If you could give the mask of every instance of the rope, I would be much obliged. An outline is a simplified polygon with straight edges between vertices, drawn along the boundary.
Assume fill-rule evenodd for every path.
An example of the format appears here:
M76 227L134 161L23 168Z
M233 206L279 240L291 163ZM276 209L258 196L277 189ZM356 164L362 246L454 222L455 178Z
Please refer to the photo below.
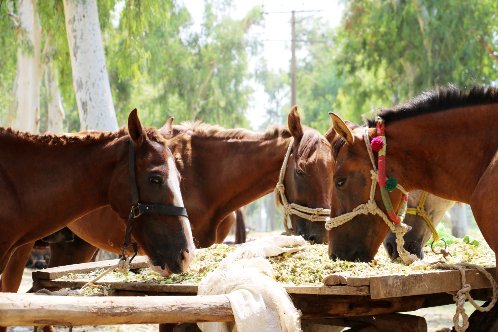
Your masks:
M467 263L450 264L439 262L433 265L438 268L447 269L458 270L461 275L462 288L453 295L453 298L456 303L456 311L452 321L457 332L465 331L469 327L468 316L465 311L464 305L467 300L471 303L474 308L480 312L488 312L492 310L498 299L497 284L493 276L482 267L478 265ZM467 283L465 270L467 268L476 269L486 277L490 282L492 290L492 298L490 303L485 308L476 303L470 294L471 286ZM462 324L459 323L461 319Z
M330 209L322 208L311 208L300 205L296 203L289 203L285 194L285 187L283 183L287 167L289 157L292 151L294 139L295 138L291 137L279 174L279 179L274 191L277 199L280 198L284 212L284 226L287 234L292 234L292 224L288 224L289 220L288 216L294 215L313 222L324 222L329 219L330 213Z
M425 203L428 196L428 192L423 192L422 196L421 197L417 206L413 208L407 208L406 213L407 214L409 214L417 216L417 215L421 217L424 221L428 228L431 230L432 236L433 241L439 241L440 237L435 227L433 222L425 209Z
M90 286L96 286L93 284L102 278L106 275L114 271L125 273L129 271L131 259L128 259L123 257L119 259L119 261L115 265L111 266L105 270L100 274L82 286L79 291L81 292L84 289Z

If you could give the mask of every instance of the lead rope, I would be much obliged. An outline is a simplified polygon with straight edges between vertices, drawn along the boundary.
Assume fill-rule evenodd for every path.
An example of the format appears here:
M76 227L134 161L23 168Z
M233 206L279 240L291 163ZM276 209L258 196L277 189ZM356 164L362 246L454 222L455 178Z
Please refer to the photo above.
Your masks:
M481 266L468 263L449 264L441 262L437 262L434 266L446 269L458 270L461 275L462 288L460 290L453 294L453 299L456 304L456 311L453 320L454 327L457 332L463 332L469 327L468 316L465 311L464 305L466 300L470 302L474 308L480 312L488 312L492 310L498 299L497 283L492 275ZM467 283L466 278L465 268L472 268L477 270L485 276L490 282L492 290L492 298L490 303L485 307L478 305L470 294L471 286ZM461 319L462 323L460 326L460 320Z
M288 224L290 215L294 215L313 222L325 222L330 217L330 209L322 208L310 208L294 203L289 203L285 194L285 187L283 183L287 167L289 157L292 151L294 139L295 138L291 137L279 174L279 179L274 191L276 198L281 200L284 212L284 226L287 234L292 234L292 224Z

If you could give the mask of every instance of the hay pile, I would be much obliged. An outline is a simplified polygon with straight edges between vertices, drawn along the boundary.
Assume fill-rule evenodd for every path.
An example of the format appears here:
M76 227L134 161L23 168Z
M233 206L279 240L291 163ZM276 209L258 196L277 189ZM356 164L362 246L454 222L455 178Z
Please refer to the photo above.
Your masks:
M434 269L428 263L442 260L442 256L434 254L429 247L425 247L425 257L423 261L407 266L399 262L392 262L382 247L374 260L368 263L341 261L331 261L328 257L328 245L314 245L308 244L296 253L269 258L274 270L274 276L275 280L289 285L320 284L325 276L332 274L340 274L344 276L367 276L397 274L409 274L415 271ZM236 249L232 246L218 244L206 249L197 249L196 254L196 259L192 262L190 271L185 273L172 275L168 277L162 277L148 268L130 271L124 274L116 272L110 273L99 282L114 281L139 282L161 284L172 284L177 283L188 284L197 283L208 273L216 268L220 261L224 259L229 253ZM477 245L457 239L447 247L451 255L448 259L448 263L466 262L486 267L495 266L495 256L491 249L483 242ZM100 269L87 274L69 274L62 278L69 279L90 280L102 272Z

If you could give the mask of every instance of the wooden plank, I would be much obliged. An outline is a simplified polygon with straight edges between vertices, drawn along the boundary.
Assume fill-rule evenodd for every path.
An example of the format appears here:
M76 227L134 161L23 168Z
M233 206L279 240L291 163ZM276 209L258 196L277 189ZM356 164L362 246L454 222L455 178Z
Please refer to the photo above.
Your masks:
M113 260L109 260L94 262L75 264L57 267L49 268L32 272L32 276L33 280L51 280L59 278L69 273L83 273L90 272L96 269L107 268L117 264L119 262L118 258ZM137 256L132 262L130 269L135 269L148 267L148 258L144 256Z
M159 294L170 293L190 295L196 295L198 290L197 284L158 284L138 282L106 281L100 281L95 284L101 285L105 285L115 290L122 290L143 292L148 294L155 293ZM360 287L338 286L305 285L303 286L283 286L289 294L331 295L369 295L369 287ZM45 288L49 289L60 288L80 288L88 281L79 279L69 280L59 279L53 280L38 280L36 289Z
M164 296L142 297L90 297L68 296L48 296L29 294L0 293L0 323L10 326L41 326L49 324L69 326L95 325L160 323L195 322L204 322L208 321L225 322L234 320L229 301L225 295L199 296Z
M375 276L370 278L370 291L372 299L394 298L396 297L417 295L437 293L453 292L461 289L461 276L459 271L453 270L436 270L432 271L425 271L418 273L414 273L407 275ZM466 278L472 289L490 288L490 284L486 277L482 275L476 270L466 270ZM486 270L494 275L494 268L489 268Z
M387 299L373 300L368 296L348 296L326 295L318 297L305 294L290 294L292 300L296 308L302 311L303 319L315 319L333 317L350 317L386 314L398 312L412 311L424 307L426 299L425 295L409 297ZM452 303L450 297L448 303Z

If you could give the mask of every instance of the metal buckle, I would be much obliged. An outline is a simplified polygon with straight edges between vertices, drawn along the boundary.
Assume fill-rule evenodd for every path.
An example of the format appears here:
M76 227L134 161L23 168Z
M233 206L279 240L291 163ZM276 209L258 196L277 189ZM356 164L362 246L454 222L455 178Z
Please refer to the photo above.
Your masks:
M141 205L139 202L131 207L131 215L133 218L137 218L142 215Z

